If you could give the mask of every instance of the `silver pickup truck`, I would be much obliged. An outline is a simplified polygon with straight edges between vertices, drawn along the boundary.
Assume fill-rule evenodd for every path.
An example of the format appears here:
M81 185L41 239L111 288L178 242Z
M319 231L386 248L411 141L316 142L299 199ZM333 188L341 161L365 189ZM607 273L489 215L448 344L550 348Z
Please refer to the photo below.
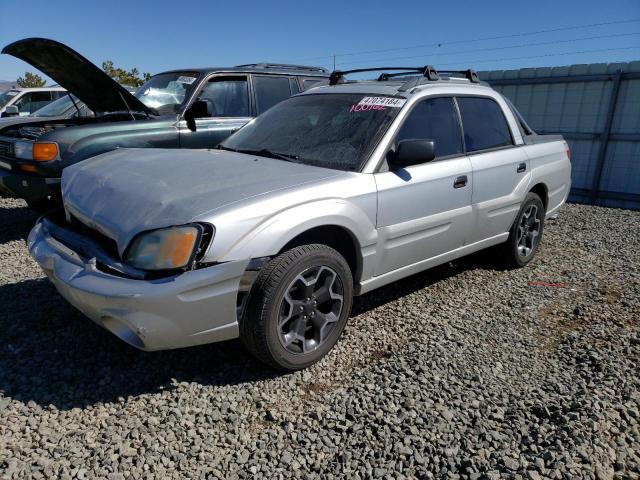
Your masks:
M295 370L314 364L334 346L346 324L354 297L431 267L491 246L501 245L505 262L519 268L533 259L542 237L545 219L556 213L569 195L571 170L568 146L560 136L537 136L504 97L479 81L474 71L443 73L428 67L382 74L374 81L346 81L345 72L333 72L329 86L315 88L273 107L212 150L121 149L65 169L62 179L64 211L39 220L28 238L29 251L65 298L96 322L136 348L147 350L178 348L239 337L257 358L281 370Z

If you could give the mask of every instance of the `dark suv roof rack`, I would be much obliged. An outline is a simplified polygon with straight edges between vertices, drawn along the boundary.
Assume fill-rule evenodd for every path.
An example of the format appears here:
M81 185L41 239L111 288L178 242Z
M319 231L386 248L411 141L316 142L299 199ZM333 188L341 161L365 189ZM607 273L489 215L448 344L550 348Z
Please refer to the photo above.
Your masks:
M472 83L479 83L479 79L477 73L471 69L460 71L442 71L438 72L433 66L429 65L421 67L385 67L367 68L341 71L337 69L330 74L329 85L335 85L348 74L378 71L384 72L378 76L377 81L384 81L394 77L410 75L413 73L418 73L429 81L435 81L440 80L440 75L449 76L462 75ZM390 70L394 70L399 72L389 73L386 72Z
M292 70L303 70L317 72L328 73L328 70L322 67L300 65L288 64L268 63L264 62L262 63L254 63L238 65L235 67L240 68L246 67L265 68Z

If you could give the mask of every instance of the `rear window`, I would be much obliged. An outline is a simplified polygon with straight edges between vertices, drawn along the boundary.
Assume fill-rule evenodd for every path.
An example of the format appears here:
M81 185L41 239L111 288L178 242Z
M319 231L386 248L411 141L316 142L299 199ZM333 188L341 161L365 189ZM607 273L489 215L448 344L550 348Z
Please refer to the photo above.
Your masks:
M499 105L493 100L488 98L472 97L458 97L457 99L463 124L464 136L467 152L471 152L507 146L513 144L512 137L507 122Z

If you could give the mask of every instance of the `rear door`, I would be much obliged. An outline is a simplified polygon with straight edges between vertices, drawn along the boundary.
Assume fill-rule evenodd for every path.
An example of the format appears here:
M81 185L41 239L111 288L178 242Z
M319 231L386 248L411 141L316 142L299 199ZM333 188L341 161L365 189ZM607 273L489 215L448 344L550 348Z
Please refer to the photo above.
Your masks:
M196 131L192 132L187 126L185 120L181 119L178 124L181 148L212 148L243 126L252 118L249 100L249 92L248 77L244 75L217 75L207 81L196 96L196 100L205 100L209 102L213 114L209 117L195 119Z
M378 230L381 241L381 252L375 274L380 275L434 257L463 246L472 216L471 204L472 190L471 162L464 152L461 129L453 97L431 97L416 104L403 123L395 140L395 144L404 139L433 139L435 144L436 158L430 162L392 171L376 173L375 178L378 190Z
M456 99L462 120L466 149L473 171L473 191L472 202L475 212L475 226L471 230L467 243L473 243L508 231L520 206L521 194L517 191L520 184L528 181L529 161L523 149L516 145L515 136L500 105L493 98L478 96L458 96Z

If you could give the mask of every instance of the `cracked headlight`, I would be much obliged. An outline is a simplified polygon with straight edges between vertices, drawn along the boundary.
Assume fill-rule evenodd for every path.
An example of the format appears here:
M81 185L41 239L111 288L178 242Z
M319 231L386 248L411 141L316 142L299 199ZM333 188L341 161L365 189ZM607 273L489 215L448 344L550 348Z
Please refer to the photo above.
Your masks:
M125 256L125 261L132 266L145 270L163 270L184 268L191 264L196 254L203 231L199 225L190 225L186 226L165 228L142 233L133 240Z

